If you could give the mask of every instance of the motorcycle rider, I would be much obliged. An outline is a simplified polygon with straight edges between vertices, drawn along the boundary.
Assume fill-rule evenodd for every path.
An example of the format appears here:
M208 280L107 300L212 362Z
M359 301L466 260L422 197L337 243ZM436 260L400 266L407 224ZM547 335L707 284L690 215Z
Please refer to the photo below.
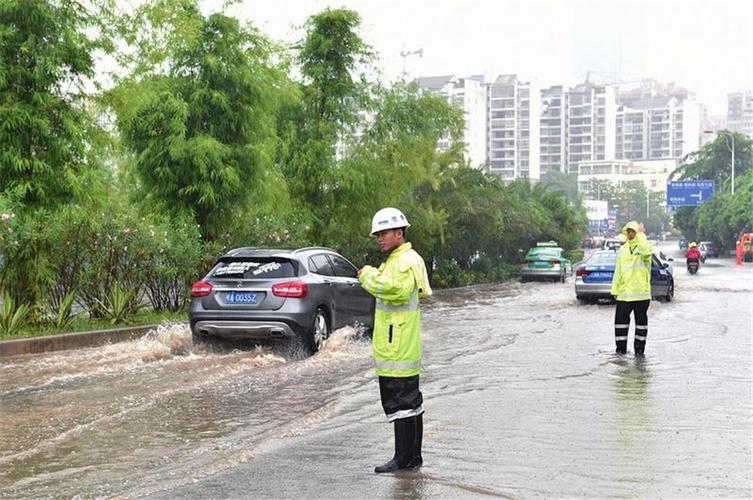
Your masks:
M686 257L686 265L693 261L700 266L701 256L700 250L697 247L696 242L691 242L689 245Z

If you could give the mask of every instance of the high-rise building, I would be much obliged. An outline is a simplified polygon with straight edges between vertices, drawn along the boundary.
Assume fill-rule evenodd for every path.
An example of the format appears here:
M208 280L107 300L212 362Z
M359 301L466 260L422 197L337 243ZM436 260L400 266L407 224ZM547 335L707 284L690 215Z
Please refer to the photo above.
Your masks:
M746 134L748 137L753 138L753 90L746 90L728 94L727 125L729 130Z
M616 128L616 159L643 160L678 159L691 152L697 150L700 144L700 105L692 98L681 99L673 96L655 96L625 99L621 98L617 111Z
M500 176L504 180L509 182L519 178L525 178L536 180L540 179L539 156L539 119L540 97L538 90L532 83L520 81L516 75L501 75L493 82L487 83L487 152L489 171Z
M674 97L681 101L687 99L695 100L695 93L672 82L668 83L662 83L650 78L630 82L621 82L614 84L618 102L620 103L626 100L635 100L656 97Z
M448 101L456 105L463 111L464 121L464 133L463 137L466 155L472 166L479 167L486 163L486 88L481 78L475 77L466 78L453 75L417 78L419 88L439 93L447 97ZM438 148L443 151L450 147L449 137L445 137L439 140Z
M542 175L551 172L567 172L567 113L568 93L562 85L541 89L540 134L540 170Z
M570 89L568 94L567 111L567 158L568 172L578 172L578 163L583 161L613 159L615 155L616 98L614 87L586 82Z

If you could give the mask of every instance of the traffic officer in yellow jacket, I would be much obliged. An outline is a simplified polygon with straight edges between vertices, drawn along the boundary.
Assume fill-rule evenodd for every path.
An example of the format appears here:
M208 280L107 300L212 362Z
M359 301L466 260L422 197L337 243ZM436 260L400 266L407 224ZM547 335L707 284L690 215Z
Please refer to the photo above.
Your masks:
M626 236L627 240L621 247L618 254L611 286L611 294L616 298L615 331L616 353L621 354L626 353L631 311L634 316L636 325L634 341L634 351L637 356L643 356L648 330L647 312L651 298L651 262L653 249L641 227L636 221L631 221L622 229L622 234Z
M395 454L391 460L375 469L376 473L393 472L401 469L420 467L422 463L423 398L418 386L422 355L420 332L420 319L419 300L432 294L424 261L405 239L405 231L410 225L404 214L396 208L388 207L378 211L373 218L371 232L376 239L381 251L389 254L385 262L378 267L364 266L359 272L359 280L363 288L376 298L372 350L379 382L382 405L389 422L394 422Z

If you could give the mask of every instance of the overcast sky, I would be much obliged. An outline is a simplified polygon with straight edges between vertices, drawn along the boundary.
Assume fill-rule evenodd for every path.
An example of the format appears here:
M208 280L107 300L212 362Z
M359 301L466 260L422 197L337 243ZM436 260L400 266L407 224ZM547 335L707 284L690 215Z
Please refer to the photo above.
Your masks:
M726 93L745 88L753 89L753 0L500 0L496 1L360 0L246 0L229 11L251 22L274 39L293 42L301 37L300 27L307 17L328 7L346 7L357 11L363 17L362 34L379 54L378 66L387 80L395 80L403 69L401 50L424 49L423 57L411 56L405 60L410 77L450 74L487 74L517 73L523 80L533 80L543 85L563 84L570 85L583 80L589 69L595 81L633 80L648 76L682 85L697 93L699 100L707 104L712 114L726 113Z

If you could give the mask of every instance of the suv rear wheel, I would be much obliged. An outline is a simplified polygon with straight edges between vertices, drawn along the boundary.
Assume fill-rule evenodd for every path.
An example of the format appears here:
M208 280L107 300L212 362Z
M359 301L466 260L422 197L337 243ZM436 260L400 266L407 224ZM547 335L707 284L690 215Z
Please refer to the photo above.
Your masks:
M327 315L322 307L316 309L312 324L307 335L307 341L309 349L313 354L321 350L324 346L330 334L330 327Z

